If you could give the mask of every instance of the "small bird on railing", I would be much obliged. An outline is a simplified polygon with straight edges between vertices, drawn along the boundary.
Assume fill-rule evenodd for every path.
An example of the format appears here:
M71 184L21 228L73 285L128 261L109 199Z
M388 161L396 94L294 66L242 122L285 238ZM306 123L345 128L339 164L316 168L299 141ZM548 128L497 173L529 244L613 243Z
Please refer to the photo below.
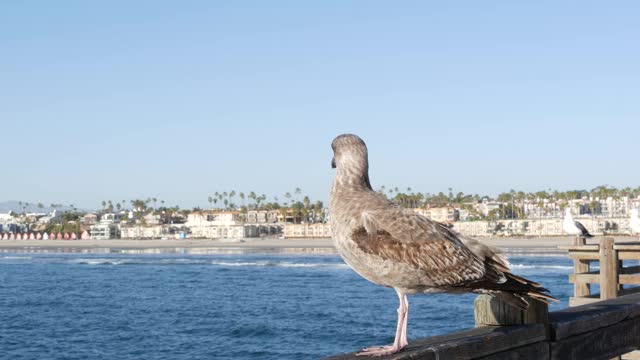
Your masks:
M570 208L565 208L565 215L563 223L563 231L570 235L574 235L577 237L583 236L581 237L590 238L594 236L591 235L583 224L573 219Z
M336 248L346 263L362 276L371 282L394 289L399 299L398 320L394 344L367 348L357 355L381 356L395 353L408 345L407 334L408 304L407 295L421 293L464 293L469 292L491 294L518 308L525 309L529 306L528 300L548 302L555 299L539 284L511 273L507 259L499 250L463 236L446 226L422 216L411 210L401 208L373 189L369 180L367 146L358 136L346 134L336 137L332 143L334 155L332 165L337 170L330 194L331 228Z
M640 234L640 223L639 210L634 208L635 209L631 209L630 214L630 225L631 233L634 234Z

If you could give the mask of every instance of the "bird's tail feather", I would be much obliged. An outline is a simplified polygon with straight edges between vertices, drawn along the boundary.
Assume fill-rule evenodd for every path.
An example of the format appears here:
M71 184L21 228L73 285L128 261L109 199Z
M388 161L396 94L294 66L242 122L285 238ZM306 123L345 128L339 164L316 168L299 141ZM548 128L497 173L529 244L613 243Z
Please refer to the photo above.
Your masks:
M500 298L510 304L521 309L527 309L529 305L527 298L529 298L549 304L553 301L559 300L547 293L550 291L537 283L511 273L504 273L506 281L501 283L497 283L490 281L481 281L476 283L470 284L471 288L480 293L490 293Z

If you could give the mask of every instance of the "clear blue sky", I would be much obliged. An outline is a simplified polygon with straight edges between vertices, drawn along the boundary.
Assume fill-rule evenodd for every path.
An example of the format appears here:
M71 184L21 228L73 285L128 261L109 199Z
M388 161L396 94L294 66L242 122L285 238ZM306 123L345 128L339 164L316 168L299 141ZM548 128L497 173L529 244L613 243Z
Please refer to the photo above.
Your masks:
M184 207L207 205L206 196L218 190L254 191L279 196L298 187L315 199L325 199L332 178L330 141L344 131L359 134L369 144L372 183L430 192L453 190L492 195L512 188L524 190L590 188L600 185L638 186L640 182L640 31L638 2L538 1L399 2L377 1L103 1L13 1L0 4L0 142L2 149L0 199L72 203L85 207L98 207L101 200L157 197Z

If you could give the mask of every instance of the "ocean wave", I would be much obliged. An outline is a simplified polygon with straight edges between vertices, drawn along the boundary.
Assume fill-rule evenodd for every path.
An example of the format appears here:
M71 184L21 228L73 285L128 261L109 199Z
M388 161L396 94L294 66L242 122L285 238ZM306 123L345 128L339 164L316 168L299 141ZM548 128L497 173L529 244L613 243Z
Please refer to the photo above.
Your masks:
M239 262L217 261L210 262L214 265L222 266L243 267L300 267L323 268L348 268L348 265L344 264L330 263L305 263L283 262L264 261L250 262Z
M74 263L84 265L121 265L127 263L132 263L122 260L98 259L92 260L88 260L84 259L85 260L79 260L71 261L71 263Z
M114 259L102 258L88 259L75 259L68 262L73 264L88 265L179 265L209 265L231 267L279 267L302 268L348 268L348 265L340 263L307 263L301 262L271 261L267 260L263 261L226 261L202 259L155 259L151 260L143 259Z
M30 260L33 258L29 256L3 256L2 259L11 260Z
M180 259L160 259L156 260L138 259L75 259L68 262L73 264L88 265L197 265L206 264L206 262L202 260Z

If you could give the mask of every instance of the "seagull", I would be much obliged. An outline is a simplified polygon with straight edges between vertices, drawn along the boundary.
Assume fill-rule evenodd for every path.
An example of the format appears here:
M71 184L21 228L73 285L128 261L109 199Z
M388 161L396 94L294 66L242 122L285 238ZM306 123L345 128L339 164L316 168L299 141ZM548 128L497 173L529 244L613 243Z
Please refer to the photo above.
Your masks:
M631 233L634 234L640 234L640 217L638 216L639 210L635 208L630 210L630 216L631 214L630 221L630 225Z
M398 318L394 342L390 345L365 348L356 355L381 356L396 353L408 345L407 335L408 305L407 295L425 293L462 293L471 292L495 295L517 308L526 309L529 305L527 297L548 303L555 299L539 284L510 273L508 260L499 250L459 234L443 224L431 220L411 210L402 208L371 188L368 171L368 152L364 141L356 135L344 134L335 138L332 143L333 154L332 167L337 170L330 193L331 228L335 246L344 261L360 275L373 283L394 289L399 299Z
M577 221L574 221L571 212L571 208L565 208L565 215L563 223L563 231L571 235L578 237L583 236L581 237L589 238L594 237L588 231L583 224Z

